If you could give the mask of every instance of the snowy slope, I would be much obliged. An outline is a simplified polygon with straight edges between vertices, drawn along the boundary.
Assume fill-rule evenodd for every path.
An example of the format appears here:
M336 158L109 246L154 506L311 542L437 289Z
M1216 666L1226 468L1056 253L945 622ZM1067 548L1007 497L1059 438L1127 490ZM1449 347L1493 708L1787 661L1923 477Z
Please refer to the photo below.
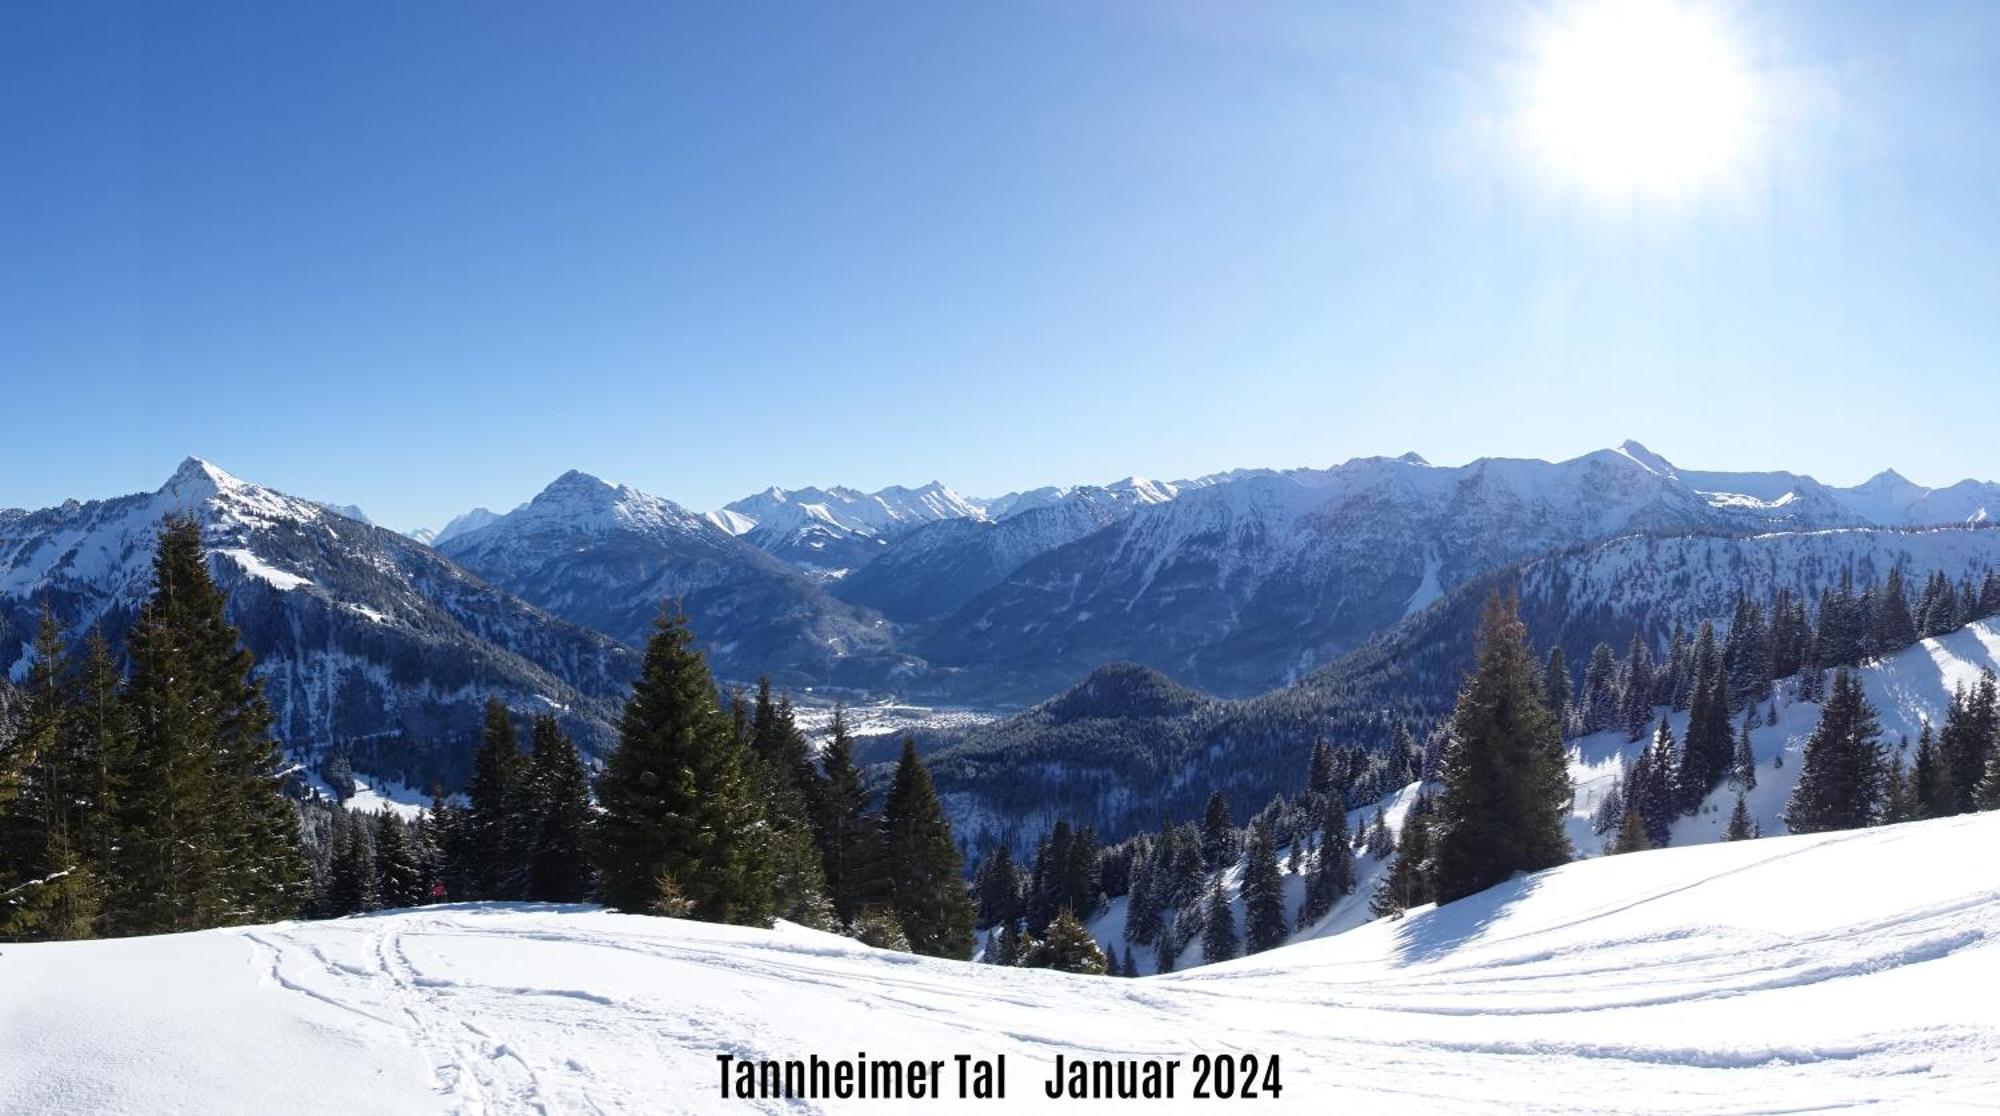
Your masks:
M842 486L788 490L776 486L729 504L711 516L712 521L761 548L802 567L835 574L865 564L894 538L925 524L957 519L985 519L983 508L937 481L915 488L892 486L869 494Z
M0 1110L30 1112L605 1112L1021 1110L1091 1106L1045 1100L1040 1088L1055 1059L1253 1053L1282 1059L1284 1093L1255 1107L1294 1112L1580 1112L1965 1111L2000 1096L2000 1008L1985 991L2000 985L2000 889L1970 866L2000 859L2000 815L1989 814L1880 829L1663 851L1581 862L1504 885L1450 906L1210 968L1134 982L909 958L789 926L765 932L556 907L446 907L342 920L120 941L6 947L0 954ZM1007 1102L755 1104L718 1099L716 1054L774 1058L851 1057L886 1058L1007 1057ZM1174 1110L1211 1111L1218 1102L1190 1100L1185 1065Z

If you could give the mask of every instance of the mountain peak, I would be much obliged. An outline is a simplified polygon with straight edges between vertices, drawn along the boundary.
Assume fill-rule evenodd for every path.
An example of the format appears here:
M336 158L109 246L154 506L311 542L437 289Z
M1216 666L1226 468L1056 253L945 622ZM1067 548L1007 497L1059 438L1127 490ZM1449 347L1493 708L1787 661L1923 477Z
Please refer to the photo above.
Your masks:
M1414 451L1410 451L1394 459L1408 465L1428 467L1430 463L1423 457Z
M1631 459L1650 471L1665 477L1677 476L1677 471L1671 463L1634 439L1627 439L1616 448L1616 452Z

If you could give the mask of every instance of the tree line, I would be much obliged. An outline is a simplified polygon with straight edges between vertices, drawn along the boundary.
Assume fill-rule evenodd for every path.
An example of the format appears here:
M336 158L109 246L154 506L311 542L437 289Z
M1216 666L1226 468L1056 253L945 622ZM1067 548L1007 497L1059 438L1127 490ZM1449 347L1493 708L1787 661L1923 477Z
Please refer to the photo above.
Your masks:
M972 910L957 846L924 764L908 742L879 809L853 760L853 741L836 712L831 742L816 762L788 703L767 685L723 699L680 614L663 610L603 770L595 778L554 715L528 719L525 748L514 715L490 701L464 804L436 795L429 815L407 821L387 812L370 818L308 799L285 764L250 656L224 615L226 597L210 577L199 527L192 519L168 518L158 538L151 592L118 657L100 631L91 633L73 660L56 617L45 609L25 681L0 722L0 941L172 932L306 915L337 916L440 900L602 902L616 909L760 926L782 917L896 948L962 958L972 951Z

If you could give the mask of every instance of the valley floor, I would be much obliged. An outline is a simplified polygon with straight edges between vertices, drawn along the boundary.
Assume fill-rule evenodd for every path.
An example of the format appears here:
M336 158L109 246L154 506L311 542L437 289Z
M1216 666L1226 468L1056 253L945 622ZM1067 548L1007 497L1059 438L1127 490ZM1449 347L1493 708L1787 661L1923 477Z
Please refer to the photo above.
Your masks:
M915 959L790 926L767 932L610 914L584 907L461 906L147 939L0 947L0 1112L105 1113L932 1111L929 1102L761 1102L719 1099L717 1053L759 1058L1007 1056L1008 1102L966 1104L989 1111L1099 1105L1047 1102L1040 1089L1055 1059L1229 1053L1282 1057L1284 1094L1267 1108L1304 1112L1607 1112L1994 1111L2000 1090L2000 813L1854 832L1702 846L1580 862L1454 904L1215 967L1145 980L1089 978ZM1184 1065L1179 1105L1197 1110L1220 1102L1192 1102Z

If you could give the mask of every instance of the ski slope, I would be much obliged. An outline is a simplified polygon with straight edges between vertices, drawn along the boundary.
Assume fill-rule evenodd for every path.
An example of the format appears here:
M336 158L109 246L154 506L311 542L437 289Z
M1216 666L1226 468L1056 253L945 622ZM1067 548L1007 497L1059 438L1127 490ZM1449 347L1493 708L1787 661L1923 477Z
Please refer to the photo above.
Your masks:
M1284 1093L1258 1109L1304 1112L1792 1112L1865 1107L1890 1113L1992 1110L2000 1083L2000 813L1871 830L1700 846L1578 862L1456 903L1225 964L1136 981L995 968L888 954L794 926L762 931L604 913L588 907L464 906L135 940L0 947L0 1111L86 1113L932 1111L931 1103L721 1101L716 1054L769 1058L1008 1056L1008 1102L958 1105L988 1111L1092 1106L1045 1100L1040 1088L1055 1058L1252 1052L1282 1058ZM1177 1109L1215 1107L1187 1097L1185 1069Z

